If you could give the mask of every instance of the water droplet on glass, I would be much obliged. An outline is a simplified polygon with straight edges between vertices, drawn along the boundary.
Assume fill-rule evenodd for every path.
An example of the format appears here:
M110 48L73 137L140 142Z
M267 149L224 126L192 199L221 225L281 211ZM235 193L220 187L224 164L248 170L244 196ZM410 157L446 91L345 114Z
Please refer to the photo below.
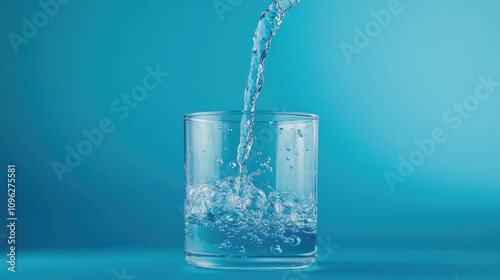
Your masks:
M290 159L290 157L286 157L286 160L289 161Z
M229 165L232 169L236 168L237 164L234 162L230 162Z
M301 130L299 128L297 132L299 136L300 137L302 138L304 136Z
M218 129L221 129L223 127L220 125L218 125Z
M267 97L265 100L264 98L264 102L268 102L268 101Z
M309 151L309 148L307 147L304 149L307 151Z
M219 158L215 161L220 165L222 165L223 164L223 160Z
M281 127L280 129L279 127L279 132L282 133L284 129Z
M262 156L262 152L257 152L256 154L260 156L261 154Z
M266 159L266 163L270 163L271 159L272 158L268 157Z
M291 151L291 148L289 147L286 148L287 151Z
M274 254L281 254L282 252L282 251L279 245L275 244L276 245L272 245L270 249L270 252Z
M231 132L233 131L233 128L228 128L228 131Z

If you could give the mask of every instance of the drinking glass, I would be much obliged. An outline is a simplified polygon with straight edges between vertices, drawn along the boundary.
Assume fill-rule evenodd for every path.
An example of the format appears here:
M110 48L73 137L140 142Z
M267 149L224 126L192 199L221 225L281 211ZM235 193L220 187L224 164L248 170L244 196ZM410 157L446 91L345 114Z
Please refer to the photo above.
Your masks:
M281 112L255 112L253 126L253 143L246 161L248 172L241 172L237 154L240 138L240 124L244 113L230 111L226 112L208 112L188 114L184 116L185 140L185 256L188 263L199 267L242 269L285 269L307 267L316 260L317 199L318 116L313 114Z

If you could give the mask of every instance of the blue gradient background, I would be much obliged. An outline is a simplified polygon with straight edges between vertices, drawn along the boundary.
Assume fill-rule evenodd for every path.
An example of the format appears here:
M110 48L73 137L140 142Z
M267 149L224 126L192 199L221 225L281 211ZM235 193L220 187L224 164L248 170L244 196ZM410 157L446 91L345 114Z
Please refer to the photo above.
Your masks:
M21 35L22 17L31 18L40 8L35 1L2 1L0 5L1 62L0 89L0 164L16 163L17 167L18 250L134 247L147 248L165 247L183 249L183 219L180 208L183 198L183 114L196 111L235 110L242 108L243 91L249 68L253 32L260 14L270 0L243 1L220 19L210 1L73 1L60 7L59 13L15 54L6 34L11 31ZM500 38L498 34L500 1L401 1L402 13L393 16L390 24L348 63L339 47L340 42L353 43L355 26L363 28L372 18L370 11L384 9L389 1L352 1L304 0L286 16L267 57L266 81L257 108L263 110L305 111L320 115L319 182L319 236L329 236L344 248L399 249L500 250L500 109L500 87L455 131L441 117L445 111L474 93L479 77L491 74L494 81L500 81ZM384 177L386 171L397 172L399 154L407 157L416 147L413 140L429 138L433 129L442 127L449 137L414 173L391 191ZM64 163L67 145L74 148L84 137L80 131L96 128L102 118L110 118L117 127L60 183L50 165L55 161ZM109 107L112 102L141 83L149 64L171 74L122 121ZM1 191L1 206L6 208L6 192ZM5 220L6 211L0 210L0 219ZM6 249L4 239L0 247Z

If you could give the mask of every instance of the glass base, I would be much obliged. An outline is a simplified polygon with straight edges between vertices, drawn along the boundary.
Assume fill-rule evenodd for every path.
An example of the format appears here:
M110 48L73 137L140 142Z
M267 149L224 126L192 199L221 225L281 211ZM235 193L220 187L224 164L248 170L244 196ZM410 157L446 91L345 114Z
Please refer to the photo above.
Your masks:
M221 255L201 254L185 252L185 256L187 263L198 267L209 268L227 269L246 270L263 270L286 269L296 269L308 267L316 261L316 252L310 254L287 256L280 256L236 255L237 256L229 255Z

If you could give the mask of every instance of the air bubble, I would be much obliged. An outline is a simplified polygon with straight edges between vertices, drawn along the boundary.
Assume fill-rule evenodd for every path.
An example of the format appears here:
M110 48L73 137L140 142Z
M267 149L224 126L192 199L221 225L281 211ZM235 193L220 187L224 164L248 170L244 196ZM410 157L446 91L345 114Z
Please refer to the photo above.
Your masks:
M286 160L289 161L290 159L290 157L286 157Z
M288 167L291 169L293 169L293 166Z
M223 127L220 125L218 125L218 129L221 129Z
M273 120L269 120L268 124L269 122L269 124L273 124Z
M231 212L227 214L226 213L225 218L224 216L226 222L230 225L237 226L240 224L241 218L240 214L236 212Z
M279 245L275 244L276 245L272 245L270 249L270 252L274 254L281 254L282 252L282 250Z
M299 136L300 137L302 137L300 138L304 137L304 136L301 130L299 128L297 132Z
M215 161L220 165L222 165L224 163L222 159L220 158L219 158Z
M261 163L260 166L265 168L270 172L274 171L273 170L273 168L268 164L270 163L264 162L266 163Z
M232 130L234 129L229 127L228 130L230 132L234 131Z
M237 166L238 165L234 162L230 162L229 165L232 169L236 168Z
M290 246L297 246L301 244L301 238L296 235L292 235L290 236L285 238L284 241L284 242Z
M291 148L289 147L286 148L287 151L291 151Z
M260 152L255 153L260 156L261 154L262 156L262 152L258 151Z

